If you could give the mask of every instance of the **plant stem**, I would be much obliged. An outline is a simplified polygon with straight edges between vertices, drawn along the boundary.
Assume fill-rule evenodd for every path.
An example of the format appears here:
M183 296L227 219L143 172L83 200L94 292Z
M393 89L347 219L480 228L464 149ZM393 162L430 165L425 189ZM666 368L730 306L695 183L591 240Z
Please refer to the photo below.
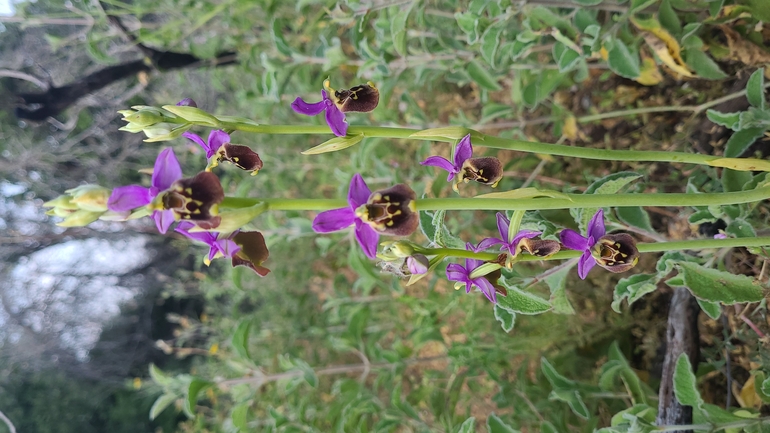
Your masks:
M637 243L639 253L652 253L682 250L690 250L713 249L743 247L760 247L770 245L770 237L750 238L705 239L648 243ZM444 255L459 258L467 258L483 260L496 260L499 253L476 252L453 248L433 248L423 253L427 255ZM574 259L581 255L583 251L563 250L547 258L528 255L517 256L516 262L522 262L549 260L557 260Z
M516 199L494 198L439 198L415 200L416 208L420 210L536 210L577 208L673 206L675 207L725 205L755 202L770 198L770 185L752 190L737 192L692 194L682 193L618 194L564 194L556 198L526 198ZM227 208L239 208L252 206L260 202L265 202L270 210L311 210L320 211L347 207L347 201L340 199L292 199L270 198L266 199L226 197L221 206Z
M578 147L563 145L502 138L484 134L470 129L465 129L466 133L472 133L475 145L505 150L578 158L611 161L628 161L651 162L682 163L733 168L737 170L755 170L770 171L770 162L753 158L725 158L718 156L679 152L655 151L616 150ZM362 135L367 138L412 139L453 143L460 138L452 134L431 136L413 136L421 130L399 127L351 126L348 130L348 136ZM254 133L273 134L313 134L326 135L330 133L329 126L313 125L261 125L249 122L224 121L220 123L223 129ZM635 114L668 111L693 111L691 107L649 107L632 110L626 110L627 114ZM586 121L608 117L616 117L616 112L580 118ZM463 129L458 127L456 132ZM720 161L719 165L713 162ZM735 162L735 166L729 165Z

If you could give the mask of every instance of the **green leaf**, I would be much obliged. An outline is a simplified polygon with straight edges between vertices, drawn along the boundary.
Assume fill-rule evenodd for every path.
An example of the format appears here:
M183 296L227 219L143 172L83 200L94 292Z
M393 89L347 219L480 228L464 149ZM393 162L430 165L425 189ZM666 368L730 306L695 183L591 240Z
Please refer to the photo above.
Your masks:
M399 10L391 20L391 37L396 51L402 56L407 56L407 51L406 24L408 17L415 2L410 2L407 8Z
M715 222L717 219L709 210L705 209L704 210L700 210L694 213L687 219L690 224L701 224L706 222L711 223Z
M636 301L645 295L652 292L656 289L656 285L658 278L658 274L637 274L630 277L619 280L614 290L613 299L611 306L614 311L620 313L620 306L623 300L626 299L629 307Z
M475 433L475 424L476 422L475 417L471 417L467 419L460 425L460 426L457 432L458 433Z
M724 156L728 158L734 158L738 157L746 151L749 147L752 144L759 138L763 136L765 128L749 128L734 132L727 142L725 146Z
M241 430L247 430L247 417L249 406L250 406L248 402L237 404L233 409L231 415L232 421L234 426Z
M670 0L663 0L660 4L658 11L658 17L662 27L668 31L672 35L676 37L680 36L682 32L682 27L677 14L671 6Z
M301 153L305 155L314 155L342 150L348 148L357 144L363 140L364 136L363 134L359 134L353 136L335 137L327 141L302 152Z
M481 44L480 51L485 61L493 67L495 66L495 56L501 40L501 36L507 25L506 22L502 20L488 27L481 36Z
M751 105L760 109L765 109L766 105L766 100L764 94L764 68L759 68L751 75L747 83L746 90L746 97Z
M470 77L483 89L493 91L502 90L501 86L497 83L496 79L489 73L485 67L475 60L471 60L467 66L467 71Z
M697 298L713 302L719 302L728 305L744 302L759 302L764 298L762 286L753 279L742 275L734 275L727 272L706 268L698 264L687 262L678 262L675 266L683 273L686 286Z
M770 377L765 378L765 373L761 371L756 373L755 380L755 389L763 402L770 403Z
M541 433L560 433L557 429L551 422L547 421L543 421L541 424ZM580 3L577 0L576 3Z
M577 384L573 381L563 376L559 373L556 370L545 357L541 357L541 370L546 378L555 390L568 390L566 391L576 390Z
M715 302L711 302L699 299L697 301L702 310L711 318L715 320L719 319L721 315L721 307L719 303Z
M444 222L446 211L444 210L440 210L435 212L432 222L435 228L435 234L433 240L435 244L441 247L456 248L464 249L465 245L461 240L450 233Z
M567 276L574 266L574 265L562 269L545 277L544 279L550 290L551 296L549 301L552 306L555 313L562 314L575 314L575 311L567 297L566 290L566 286Z
M640 207L618 207L616 210L617 218L630 226L636 227L651 233L655 233L655 231L651 225L651 221L648 212Z
M514 328L516 315L514 312L503 307L499 304L495 304L494 309L494 315L496 320L501 323L502 329L507 333L511 331Z
M747 171L740 171L728 169L723 169L722 173L721 182L723 186L723 190L726 192L731 192L742 191L745 184L751 181L753 177L751 172Z
M187 121L212 127L218 127L220 123L216 117L196 107L187 106L165 105L162 108Z
M699 49L693 48L684 50L685 62L699 76L707 79L718 80L726 78L728 76L721 69L713 59L704 52Z
M712 109L708 109L706 113L707 117L713 122L719 125L724 126L728 128L733 130L737 130L737 126L739 121L741 112L725 113L719 112Z
M675 395L680 404L690 406L699 407L704 403L697 388L695 375L691 364L687 355L683 353L679 356L677 360L673 377Z
M559 67L559 72L567 72L576 66L581 57L581 55L573 49L560 42L556 42L553 47L553 57Z
M433 212L423 211L419 211L419 224L422 232L428 240L432 242L434 240L436 232L436 227L433 222L434 216Z
M616 193L632 182L644 176L634 172L617 172L604 177L592 183L587 189L584 194L612 194ZM595 215L599 208L586 208L576 210L578 217L576 220L582 233L585 233L589 221Z
M177 400L178 396L171 394L163 394L158 397L151 407L149 414L149 419L154 420L161 413L170 405Z
M640 73L640 62L638 53L632 53L626 45L620 39L615 39L613 42L612 47L608 52L608 65L611 70L617 74L625 78L632 79L639 77Z
M573 0L573 3L584 6L594 6L600 4L604 0Z
M514 429L504 422L496 415L492 412L487 419L487 423L488 433L518 433L520 432Z
M726 227L724 231L728 234L733 236L737 238L751 238L756 237L756 232L752 226L752 225L743 219L738 218L734 220Z
M590 414L578 391L576 390L572 391L562 390L553 390L548 398L566 402L574 413L582 418L586 419L590 419Z
M247 360L251 359L249 354L248 345L249 334L252 323L252 321L248 319L243 319L238 324L231 340L232 347L238 354L242 358Z
M530 315L536 315L549 311L552 307L548 301L532 294L524 291L515 286L507 284L507 282L501 281L507 290L507 296L498 295L497 299L500 306L508 310L519 314Z
M183 408L186 415L190 418L195 418L195 408L198 396L201 391L213 385L214 383L198 379L193 379L188 388L187 397L185 400Z
M454 15L460 29L466 34L466 37L469 44L472 44L476 42L478 38L478 33L479 17L471 12L462 13L458 12Z
M160 369L158 367L151 363L149 367L149 373L152 380L159 385L164 388L169 387L174 381L174 379L166 374Z

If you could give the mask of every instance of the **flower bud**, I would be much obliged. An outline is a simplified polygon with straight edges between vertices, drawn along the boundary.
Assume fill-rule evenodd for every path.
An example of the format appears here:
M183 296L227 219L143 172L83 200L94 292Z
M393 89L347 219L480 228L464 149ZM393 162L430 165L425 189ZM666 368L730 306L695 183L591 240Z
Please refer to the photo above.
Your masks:
M165 118L160 111L154 108L144 108L126 116L122 119L130 124L142 127L148 127L165 121Z
M383 250L381 254L378 254L378 257L387 261L391 261L411 256L414 252L414 248L410 242L406 241L387 242L383 244Z
M65 191L72 196L71 202L77 205L79 209L95 212L105 212L108 210L107 203L112 190L96 185L83 185L76 188Z
M82 227L87 225L97 220L104 212L96 212L84 210L78 210L71 213L64 218L64 220L56 224L57 226L64 227Z

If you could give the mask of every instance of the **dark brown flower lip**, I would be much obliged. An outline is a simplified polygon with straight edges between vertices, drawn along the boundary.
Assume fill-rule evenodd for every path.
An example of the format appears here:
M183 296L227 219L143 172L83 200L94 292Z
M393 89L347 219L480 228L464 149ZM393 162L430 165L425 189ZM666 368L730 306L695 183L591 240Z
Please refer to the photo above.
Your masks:
M373 192L365 204L356 209L356 214L360 219L368 224L378 232L389 235L406 236L414 232L419 224L419 217L415 205L416 194L411 188L404 184L399 184L389 188Z
M192 221L204 228L211 229L219 225L218 206L224 199L224 192L217 176L212 173L204 171L191 178L181 179L173 183L169 189L158 196L164 210L172 210L179 219Z
M271 270L261 265L269 258L269 253L263 235L257 231L239 232L232 239L241 249L232 256L232 267L244 266L249 268L259 275L265 277Z
M503 175L503 169L502 164L498 158L492 157L480 157L476 158L468 158L463 164L461 172L462 180L465 182L472 180L479 183L496 187Z
M592 255L598 265L614 273L624 272L631 269L638 263L639 253L636 244L636 240L628 234L624 233L609 234L600 238L591 250Z
M379 102L379 91L372 82L368 82L348 89L333 90L333 96L335 105L343 112L369 112L375 109Z
M522 238L519 242L519 249L525 251L531 255L541 257L548 257L560 251L561 245L558 241L552 240Z
M209 168L217 166L220 162L224 161L229 162L241 169L252 172L251 175L256 175L263 167L263 162L257 153L247 146L228 143L224 143L216 152Z

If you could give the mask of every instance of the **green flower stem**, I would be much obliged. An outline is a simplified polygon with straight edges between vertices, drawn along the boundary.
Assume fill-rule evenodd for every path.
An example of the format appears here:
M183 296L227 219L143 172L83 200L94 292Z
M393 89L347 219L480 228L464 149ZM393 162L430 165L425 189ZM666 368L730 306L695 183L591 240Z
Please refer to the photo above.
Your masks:
M770 246L770 237L758 237L754 238L703 239L649 243L637 243L639 253L654 253L670 251L714 249L742 247L757 247ZM428 255L440 255L483 260L496 260L500 253L476 252L453 248L431 248L422 253ZM563 260L576 258L582 255L582 251L564 250L546 258L529 255L521 255L516 257L516 262L523 262L547 260Z
M522 152L608 161L627 161L681 163L734 168L738 170L755 170L770 171L770 162L752 158L724 158L717 156L680 152L656 151L614 150L592 148L574 147L565 145L525 141L496 137L465 128L438 128L436 135L427 135L431 130L423 131L408 128L365 126L351 126L348 130L348 136L362 135L368 138L414 139L455 143L463 134L472 133L474 145ZM223 129L254 133L275 134L330 134L329 126L313 125L260 125L253 123L229 121L224 121L220 123ZM414 136L421 131L426 134Z
M563 194L564 198L536 198L507 199L503 198L449 198L419 199L415 201L417 210L534 210L607 207L664 206L678 207L689 206L713 206L755 202L770 198L770 185L752 190L737 192L692 194L680 193L618 194ZM252 206L259 202L265 202L271 210L308 210L323 211L347 206L347 201L339 199L285 199L271 198L267 199L226 197L221 206L228 208L239 208Z

